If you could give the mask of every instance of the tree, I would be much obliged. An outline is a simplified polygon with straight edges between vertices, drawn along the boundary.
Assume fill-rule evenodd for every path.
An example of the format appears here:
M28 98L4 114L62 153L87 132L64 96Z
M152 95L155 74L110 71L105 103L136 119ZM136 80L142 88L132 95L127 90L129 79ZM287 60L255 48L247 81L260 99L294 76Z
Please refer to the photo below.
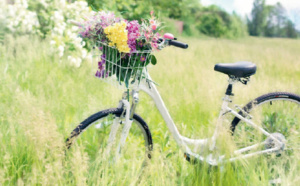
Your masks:
M225 35L226 33L226 26L220 16L216 14L203 14L200 18L200 23L198 26L199 31L206 35L212 36L215 37L220 37Z
M286 37L286 29L285 29L287 22L286 10L285 9L280 3L278 3L274 6L267 6L267 23L265 29L265 33L264 35L268 37Z
M255 0L253 6L254 4L251 14L251 21L248 17L248 30L250 35L256 36L279 37L290 37L294 38L298 36L295 26L291 20L289 20L285 9L279 2L275 5L270 5L266 6L265 4L265 0Z
M296 31L295 26L292 21L288 20L286 25L285 28L286 32L286 36L289 38L297 38L298 36L297 29Z
M200 32L206 35L212 36L215 37L221 37L234 38L243 36L246 34L246 30L245 25L241 19L237 14L233 13L232 15L223 10L217 6L213 5L211 6L202 8L202 10L196 15L197 19L197 27Z
M256 36L260 36L264 35L264 29L266 22L267 14L265 6L265 0L255 0L253 4L253 8L251 12L251 21L249 18L247 19L248 25L248 30L250 35Z

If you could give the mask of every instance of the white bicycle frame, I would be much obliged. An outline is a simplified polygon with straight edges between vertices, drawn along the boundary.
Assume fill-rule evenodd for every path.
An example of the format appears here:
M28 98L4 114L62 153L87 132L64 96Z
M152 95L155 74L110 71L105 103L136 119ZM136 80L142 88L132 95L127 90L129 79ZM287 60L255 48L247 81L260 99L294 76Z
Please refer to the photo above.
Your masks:
M133 90L137 95L140 90L146 93L153 99L169 130L173 136L176 142L181 148L185 152L197 159L203 161L205 161L212 165L217 165L222 162L231 162L239 159L248 158L257 155L274 152L279 150L283 143L266 131L261 127L232 109L228 106L231 101L229 95L225 95L221 109L216 127L212 137L203 139L191 139L181 135L178 130L167 109L158 91L149 74L147 74L147 78L143 79L138 88ZM266 142L263 142L240 149L235 151L232 157L225 160L225 155L222 155L216 158L213 158L212 154L206 157L201 156L201 154L194 152L190 149L189 145L193 145L199 147L208 146L211 151L215 150L216 141L220 133L220 128L222 124L222 116L227 113L230 113L237 117L246 123L250 126L256 129L268 137L274 140L275 144L274 148L267 149L246 154L242 154L247 152L260 146L265 145ZM133 121L128 120L133 113L129 111L133 108L129 108L130 106L129 102L124 96L121 101L119 106L123 106L126 110L125 120L126 122L124 127L127 129L122 132L120 143L121 148L125 142L127 136L132 122ZM233 84L235 82L233 79L229 79L229 84ZM133 100L139 99L134 95ZM115 133L112 130L111 133Z

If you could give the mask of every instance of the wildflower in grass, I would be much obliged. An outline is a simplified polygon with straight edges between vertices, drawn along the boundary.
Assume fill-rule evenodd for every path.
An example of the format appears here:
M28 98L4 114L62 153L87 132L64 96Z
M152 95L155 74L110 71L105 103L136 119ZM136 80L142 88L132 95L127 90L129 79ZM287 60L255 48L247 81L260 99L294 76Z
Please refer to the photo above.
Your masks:
M58 48L59 53L59 57L62 57L64 53L64 46L61 46L61 44Z

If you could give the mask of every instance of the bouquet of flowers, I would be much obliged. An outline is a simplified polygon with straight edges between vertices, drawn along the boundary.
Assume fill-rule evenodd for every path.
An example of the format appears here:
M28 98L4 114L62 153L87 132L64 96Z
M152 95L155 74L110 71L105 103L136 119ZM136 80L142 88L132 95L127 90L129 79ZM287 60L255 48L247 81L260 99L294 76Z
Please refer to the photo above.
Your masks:
M129 21L125 20L120 17L116 17L113 13L101 11L100 12L94 13L92 17L86 19L81 25L79 34L83 38L90 42L100 50L101 54L99 58L97 71L95 75L96 77L104 79L115 75L115 76L120 84L125 83L126 87L136 82L138 79L138 83L142 77L142 72L145 67L151 63L154 65L156 64L156 58L150 53L153 51L158 49L159 33L158 33L160 24L156 19L152 11L150 14L150 18L146 20L141 20L141 25L137 20Z

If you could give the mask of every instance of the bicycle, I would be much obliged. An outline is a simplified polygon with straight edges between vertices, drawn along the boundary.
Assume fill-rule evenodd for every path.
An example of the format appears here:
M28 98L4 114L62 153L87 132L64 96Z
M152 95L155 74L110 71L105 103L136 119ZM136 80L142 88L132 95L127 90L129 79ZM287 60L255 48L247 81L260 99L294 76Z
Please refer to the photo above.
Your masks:
M214 70L226 74L229 78L227 87L217 122L215 130L211 138L199 139L191 139L180 134L169 113L159 93L146 68L142 66L135 71L134 79L124 92L117 108L106 109L92 115L79 124L72 132L66 142L67 148L70 148L76 138L80 135L83 137L77 140L79 144L84 143L87 148L87 152L94 157L102 155L101 158L114 162L122 156L124 160L129 159L134 154L143 162L146 155L146 159L151 159L151 152L153 149L153 142L151 133L147 124L140 116L136 114L136 107L139 102L139 92L143 91L151 97L164 120L169 130L176 142L184 152L184 156L188 161L195 162L199 161L206 162L212 166L216 166L224 162L231 162L264 154L268 155L273 154L277 156L287 153L287 155L291 155L295 150L299 150L300 96L292 93L284 92L275 92L266 94L258 97L241 108L236 105L236 109L231 108L233 93L233 85L239 82L246 85L252 75L256 74L256 65L250 62L237 62L226 64L216 64ZM232 115L233 119L229 130L233 136L233 140L237 141L236 145L237 149L228 158L223 154L216 157L212 153L218 149L216 144L224 118L226 115ZM166 34L159 45L160 49L169 46L173 46L185 49L189 46L186 44L178 41L170 34ZM202 155L200 149L195 151L192 147L208 148L211 153L206 156ZM114 70L115 61L109 61L110 67ZM85 136L89 136L87 140L83 140ZM141 151L141 143L144 146ZM128 71L129 67L123 68ZM149 54L151 52L147 51L145 53Z

